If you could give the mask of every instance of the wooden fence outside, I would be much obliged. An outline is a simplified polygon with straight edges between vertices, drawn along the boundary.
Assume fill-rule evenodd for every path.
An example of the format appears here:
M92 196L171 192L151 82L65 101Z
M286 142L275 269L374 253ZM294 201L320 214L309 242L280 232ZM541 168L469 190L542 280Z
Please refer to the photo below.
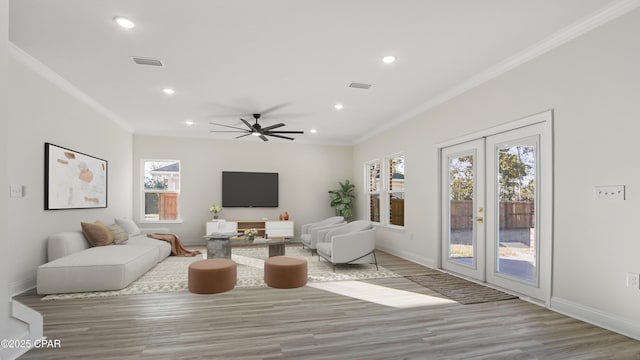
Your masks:
M499 221L500 229L518 229L533 228L535 224L534 202L524 201L501 201L499 204L500 208L499 210L500 217ZM473 202L469 200L452 200L450 207L450 225L452 230L470 229L473 227L474 215Z

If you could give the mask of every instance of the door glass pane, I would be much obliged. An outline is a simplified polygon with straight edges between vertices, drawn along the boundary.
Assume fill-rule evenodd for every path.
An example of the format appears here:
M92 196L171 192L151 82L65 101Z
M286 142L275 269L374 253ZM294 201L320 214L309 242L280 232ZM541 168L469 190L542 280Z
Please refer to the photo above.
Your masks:
M496 257L497 261L496 268L498 273L512 277L526 282L537 283L537 258L535 222L536 174L536 142L532 141L506 145L497 148L498 156L497 178L498 182L498 200L499 204L497 220L498 244Z
M467 155L463 156L452 157L448 158L449 180L449 251L449 259L455 261L472 266L474 262L474 223L473 219L474 211L474 188L475 184L474 177L473 155Z

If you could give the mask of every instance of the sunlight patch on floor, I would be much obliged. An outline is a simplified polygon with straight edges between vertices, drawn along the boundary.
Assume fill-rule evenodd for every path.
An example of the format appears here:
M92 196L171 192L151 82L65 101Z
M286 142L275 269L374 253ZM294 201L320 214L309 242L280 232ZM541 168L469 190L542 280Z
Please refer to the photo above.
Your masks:
M447 304L455 304L456 302L452 300L401 290L386 287L358 281L337 281L335 282L308 283L307 286L341 295L358 299L382 305L398 308L407 308Z

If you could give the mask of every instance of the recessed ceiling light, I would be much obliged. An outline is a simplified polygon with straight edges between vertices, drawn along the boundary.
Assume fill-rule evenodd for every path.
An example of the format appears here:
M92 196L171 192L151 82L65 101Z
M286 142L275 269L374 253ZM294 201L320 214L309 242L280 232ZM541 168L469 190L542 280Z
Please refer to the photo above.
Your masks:
M338 103L334 105L334 107L336 110L340 110L343 109L344 106L342 104Z
M118 16L113 19L117 24L123 28L128 29L136 28L135 27L135 23L129 19L124 17Z
M191 120L186 120L184 123L188 126L191 126L195 123Z
M316 129L310 129L310 133L314 134L318 132L318 130Z
M386 64L390 64L396 61L396 60L395 56L386 56L382 58L382 62Z
M173 95L175 92L175 90L171 88L163 88L163 90L162 90L165 94L169 95Z

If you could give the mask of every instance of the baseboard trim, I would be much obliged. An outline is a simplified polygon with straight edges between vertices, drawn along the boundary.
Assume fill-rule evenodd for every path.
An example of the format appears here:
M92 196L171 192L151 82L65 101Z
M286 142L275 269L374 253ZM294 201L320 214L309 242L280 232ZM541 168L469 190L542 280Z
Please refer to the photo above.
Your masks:
M549 309L554 311L571 317L606 329L629 337L640 341L640 323L628 320L615 315L561 298L552 296Z
M376 249L404 259L418 264L432 268L437 268L437 264L435 260L428 258L418 256L414 253L402 251L395 249L388 248L384 246L376 246Z

